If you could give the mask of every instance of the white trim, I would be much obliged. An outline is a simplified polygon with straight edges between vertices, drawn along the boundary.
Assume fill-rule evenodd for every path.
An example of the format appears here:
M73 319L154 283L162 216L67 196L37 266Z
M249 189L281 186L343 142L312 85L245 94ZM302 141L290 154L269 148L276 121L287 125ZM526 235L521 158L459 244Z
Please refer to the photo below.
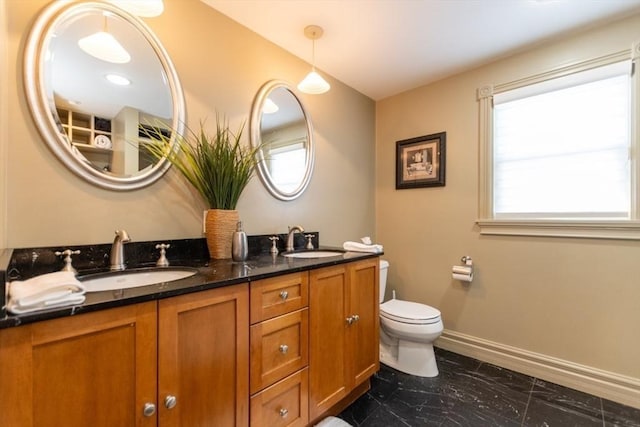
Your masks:
M629 76L631 72L631 59L628 55L625 59L596 68L592 68L579 73L573 73L535 83L522 86L506 91L494 94L494 106L560 90L597 81L620 76Z
M634 69L631 81L633 97L632 116L636 119L631 121L631 132L632 142L630 156L632 161L631 174L631 179L640 187L640 124L637 120L640 115L640 41L632 45L631 53ZM638 190L631 195L631 218L640 218L640 190Z
M581 238L607 239L640 240L640 221L566 221L554 220L544 221L538 220L534 221L528 220L489 220L479 219L475 222L480 226L480 234L491 235L513 235Z
M574 63L545 72L506 83L494 85L485 85L477 89L477 97L479 104L479 148L478 219L476 223L479 227L481 234L494 235L512 235L636 240L640 240L640 127L637 122L640 109L640 42L636 42L628 49L586 61ZM503 92L604 66L630 59L635 63L635 71L632 81L632 90L634 94L634 102L632 114L632 138L630 154L632 168L631 169L634 190L631 196L630 220L613 221L575 220L532 220L496 219L493 210L493 108L494 96Z
M534 84L580 72L622 61L632 58L632 49L626 49L621 51L589 60L579 62L553 69L549 71L519 79L511 82L494 85L494 91L495 94L515 89L520 87Z
M478 89L478 98L480 105L479 109L480 113L479 130L480 134L479 149L479 160L480 164L479 173L479 214L480 218L493 218L493 166L493 144L489 142L493 141L493 98L494 88L489 84Z
M8 107L8 76L9 72L8 43L9 35L6 11L8 6L5 0L0 0L0 106L0 123L6 124L0 127L0 248L6 248L8 244L7 237L7 217L8 213L7 192L8 175L7 171L8 165L8 150L7 145L9 142L9 126Z
M442 335L435 343L437 347L475 358L479 360L493 364L538 378L598 396L640 409L640 379L614 373L542 354L529 351L445 329Z

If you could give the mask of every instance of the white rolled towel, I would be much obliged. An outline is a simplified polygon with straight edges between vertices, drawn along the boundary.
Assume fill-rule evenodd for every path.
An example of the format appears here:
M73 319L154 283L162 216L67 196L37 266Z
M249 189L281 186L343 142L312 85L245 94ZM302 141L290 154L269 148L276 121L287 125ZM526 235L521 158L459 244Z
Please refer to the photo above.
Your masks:
M82 283L76 279L72 272L61 271L42 275L23 281L13 281L9 283L9 301L7 305L7 310L14 314L20 314L58 307L81 304L85 301L85 295L86 289Z
M347 251L359 252L382 253L383 251L383 246L379 244L368 244L350 241L343 242L343 249Z
M315 427L351 427L351 424L348 423L339 418L331 416L330 416L320 421L317 425L316 423Z

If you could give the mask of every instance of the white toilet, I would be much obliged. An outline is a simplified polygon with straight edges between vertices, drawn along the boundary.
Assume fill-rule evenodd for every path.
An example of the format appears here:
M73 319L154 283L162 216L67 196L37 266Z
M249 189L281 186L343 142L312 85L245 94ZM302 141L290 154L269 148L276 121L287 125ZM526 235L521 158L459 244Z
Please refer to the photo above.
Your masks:
M399 300L395 298L383 303L389 264L386 260L380 260L380 361L385 364L400 371L410 374L423 377L434 377L438 375L438 371L433 348L433 343L441 334L443 330L443 324L440 311L427 305L408 301Z

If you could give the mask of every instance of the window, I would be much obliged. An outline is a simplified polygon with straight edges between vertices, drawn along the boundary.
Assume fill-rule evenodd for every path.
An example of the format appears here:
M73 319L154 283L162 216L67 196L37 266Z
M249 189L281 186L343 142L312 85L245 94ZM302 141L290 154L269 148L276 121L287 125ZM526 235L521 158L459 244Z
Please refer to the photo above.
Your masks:
M307 151L305 147L306 139L299 142L294 141L269 149L268 154L268 165L270 174L274 184L282 191L288 193L292 193L299 187L306 170L306 157Z
M633 74L629 51L499 86L479 89L481 124L480 228L482 234L511 234L640 239L640 227L638 203L640 187L637 156L638 150L637 124L638 76Z

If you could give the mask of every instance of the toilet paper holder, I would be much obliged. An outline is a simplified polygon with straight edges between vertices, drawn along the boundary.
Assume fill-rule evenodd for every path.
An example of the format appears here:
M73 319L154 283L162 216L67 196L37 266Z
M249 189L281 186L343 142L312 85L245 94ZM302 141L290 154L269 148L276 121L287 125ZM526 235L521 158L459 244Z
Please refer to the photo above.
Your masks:
M464 256L461 258L462 266L454 265L452 269L452 279L467 282L472 282L474 274L473 259L469 256Z

